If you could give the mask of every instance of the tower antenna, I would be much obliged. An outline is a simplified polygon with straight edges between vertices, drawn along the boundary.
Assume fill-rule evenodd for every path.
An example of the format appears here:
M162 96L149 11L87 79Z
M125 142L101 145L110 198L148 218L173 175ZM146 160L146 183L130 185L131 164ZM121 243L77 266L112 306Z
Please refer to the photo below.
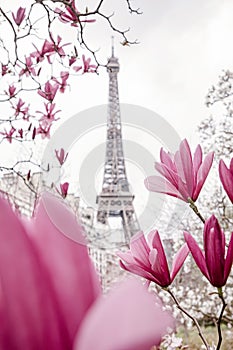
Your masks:
M112 57L114 57L114 36L111 37L112 41Z

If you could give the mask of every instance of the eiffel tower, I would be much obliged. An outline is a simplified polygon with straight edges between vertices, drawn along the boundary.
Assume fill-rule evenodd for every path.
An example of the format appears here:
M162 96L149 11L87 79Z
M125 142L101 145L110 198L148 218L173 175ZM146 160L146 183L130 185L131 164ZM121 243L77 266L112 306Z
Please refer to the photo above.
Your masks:
M109 97L108 104L107 127L107 133L106 150L102 190L96 200L98 205L97 216L97 221L107 225L110 217L119 218L121 227L123 231L123 241L120 245L128 245L130 238L140 229L135 212L133 204L134 196L130 191L129 184L127 177L124 157L122 137L122 130L119 99L117 74L118 75L120 66L118 60L114 54L114 46L112 42L112 54L107 63L107 71L109 75Z

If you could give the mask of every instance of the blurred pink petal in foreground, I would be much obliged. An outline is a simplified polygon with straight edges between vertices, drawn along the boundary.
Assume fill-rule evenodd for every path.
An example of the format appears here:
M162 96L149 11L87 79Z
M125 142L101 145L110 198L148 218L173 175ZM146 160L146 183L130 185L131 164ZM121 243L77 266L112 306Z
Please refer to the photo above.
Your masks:
M189 252L187 244L184 244L177 253L174 258L170 274L167 260L158 231L151 231L148 236L148 244L142 231L138 233L131 239L130 244L130 249L127 253L118 252L118 256L123 260L120 263L121 267L128 271L145 278L150 281L154 282L162 287L166 287L170 285L173 281L177 274L181 268Z
M197 147L193 157L191 153L190 147L186 139L181 142L181 143L178 151L174 155L161 149L160 156L160 162L155 162L155 169L163 176L151 176L145 179L145 185L149 191L167 194L178 198L184 201L188 202L189 199L196 201L203 186L212 165L214 153L210 152L203 161L202 156L202 150L199 144Z
M161 302L155 295L151 295L140 282L133 279L118 285L110 292L107 298L101 297L93 306L82 324L76 343L75 350L88 350L92 349L99 350L150 350L153 345L159 345L161 341L161 335L166 335L168 327L173 330L174 326L174 321L170 313L163 310Z
M100 295L100 287L97 276L89 257L82 230L75 217L63 202L45 192L41 198L34 217L30 220L20 217L13 212L9 204L4 200L0 198L0 320L1 324L0 333L0 349L15 350L33 349L38 350L74 350L74 338L79 350L91 349L94 340L94 350L129 350L146 349L152 345L159 343L167 328L173 326L172 317L155 304L154 297L136 282L129 282L119 287L104 300ZM96 320L100 320L96 328Z
M225 257L225 235L218 222L213 214L205 223L204 230L204 254L192 236L188 233L184 232L185 239L193 257L196 263L200 270L203 274L210 282L214 286L219 288L225 285L229 276L231 268L233 261L233 234L231 234L231 238L228 247L228 251Z
M0 235L1 239L0 252L0 279L1 283L0 312L1 327L0 334L0 348L9 350L34 349L57 350L72 349L73 339L87 311L98 295L100 290L96 276L88 255L81 229L66 206L49 194L44 194L38 206L35 218L29 221L18 218L12 211L9 205L4 200L0 199ZM77 240L72 242L71 238Z

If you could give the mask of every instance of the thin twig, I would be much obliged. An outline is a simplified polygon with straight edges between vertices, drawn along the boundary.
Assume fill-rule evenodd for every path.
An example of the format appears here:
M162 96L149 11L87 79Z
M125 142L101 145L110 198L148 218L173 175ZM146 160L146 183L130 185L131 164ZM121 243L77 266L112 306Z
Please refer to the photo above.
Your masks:
M218 318L217 322L218 338L218 342L216 350L219 350L221 346L222 342L222 336L221 327L221 323L224 311L227 305L223 296L222 288L218 288L218 295L221 300L222 304L222 306L219 317Z
M190 207L194 212L200 219L205 225L205 220L201 214L200 213L198 209L198 208L194 202L191 198L188 198L188 202Z
M182 307L177 299L173 293L169 288L162 288L169 293L176 305L179 310L192 320L198 331L198 333L201 339L207 350L211 349L210 348L210 347L207 342L207 341L204 336L201 329L199 324L195 317L194 317L187 312L189 311L187 311Z

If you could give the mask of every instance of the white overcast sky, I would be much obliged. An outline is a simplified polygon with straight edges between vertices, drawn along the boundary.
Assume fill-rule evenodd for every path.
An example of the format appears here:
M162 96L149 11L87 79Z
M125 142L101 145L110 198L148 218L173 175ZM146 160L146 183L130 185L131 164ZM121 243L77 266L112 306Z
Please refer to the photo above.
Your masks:
M180 133L181 137L192 137L198 123L211 113L204 104L206 94L211 85L216 83L219 75L223 69L233 69L233 23L232 19L233 7L233 2L229 0L145 0L131 2L142 9L144 15L127 17L121 19L120 15L116 16L118 23L124 23L127 27L127 21L129 21L131 28L130 38L137 38L141 44L130 47L123 47L119 44L119 38L116 38L116 54L119 58L121 66L119 80L120 102L136 104L153 110L165 118ZM77 111L107 102L108 88L108 76L102 68L99 76L90 75L83 77L77 82L77 86L72 86L72 91L70 95L70 103L65 105L63 110L66 115L74 115ZM110 54L110 34L102 31L90 40L98 46L101 42L100 55L104 60ZM109 8L113 7L116 1L105 1L109 4Z

